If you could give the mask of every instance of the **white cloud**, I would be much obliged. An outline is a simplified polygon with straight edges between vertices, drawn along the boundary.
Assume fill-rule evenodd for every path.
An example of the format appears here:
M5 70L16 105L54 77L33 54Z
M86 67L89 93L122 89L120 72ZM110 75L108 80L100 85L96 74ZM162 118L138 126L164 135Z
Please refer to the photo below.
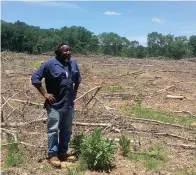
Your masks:
M159 18L155 17L151 19L153 20L151 21L161 24L165 23L165 21Z
M143 46L147 46L147 36L141 35L143 36L134 36L126 37L128 40L133 41L135 40L139 42L139 44Z
M66 8L69 9L79 9L84 10L84 9L77 5L78 4L67 2L58 2L46 1L48 2L44 1L23 1L26 3L39 4L37 5L52 7Z
M113 11L108 11L103 13L105 14L103 15L111 15L109 16L114 15L121 15L121 13Z

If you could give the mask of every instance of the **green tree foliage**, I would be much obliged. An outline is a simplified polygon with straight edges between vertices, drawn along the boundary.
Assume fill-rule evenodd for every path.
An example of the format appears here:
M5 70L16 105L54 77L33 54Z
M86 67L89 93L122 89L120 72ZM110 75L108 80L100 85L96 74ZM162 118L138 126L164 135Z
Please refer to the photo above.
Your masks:
M108 55L134 58L157 57L163 57L175 59L179 59L187 57L196 56L196 35L191 36L189 39L187 37L183 36L174 37L172 34L164 35L160 33L156 32L149 33L147 39L147 46L145 47L141 45L137 40L129 41L127 38L119 36L118 34L112 32L108 33L105 32L98 35L96 35L90 31L83 27L79 26L63 27L59 29L49 28L51 29L41 29L40 27L32 26L20 21L16 21L15 23L9 23L1 20L1 37L2 51L7 50L21 52L26 52L30 54L37 54L54 51L54 49L59 42L63 41L67 43L71 46L74 53L79 53L84 54L93 53L97 54L99 53Z
M165 35L155 32L151 32L153 33L148 34L147 40L148 52L149 56L154 57L160 56L165 57L176 59L179 59L187 57L193 56L194 50L195 47L196 49L196 38L194 42L194 36L191 36L189 40L188 39L187 37L183 36L174 37L173 35ZM194 44L195 42L195 46Z
M194 35L190 37L189 42L189 46L192 51L194 57L195 55L196 57L196 35Z

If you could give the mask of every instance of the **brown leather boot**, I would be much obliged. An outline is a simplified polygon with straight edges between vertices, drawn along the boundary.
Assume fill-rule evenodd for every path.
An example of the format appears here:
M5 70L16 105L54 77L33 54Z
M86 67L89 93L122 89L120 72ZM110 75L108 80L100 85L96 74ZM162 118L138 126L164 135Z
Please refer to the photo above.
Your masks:
M48 162L53 166L56 167L60 167L61 165L61 163L57 156L53 156L48 158Z
M59 155L58 157L61 162L65 162L63 161L70 162L74 162L78 159L73 155L65 154L67 155Z

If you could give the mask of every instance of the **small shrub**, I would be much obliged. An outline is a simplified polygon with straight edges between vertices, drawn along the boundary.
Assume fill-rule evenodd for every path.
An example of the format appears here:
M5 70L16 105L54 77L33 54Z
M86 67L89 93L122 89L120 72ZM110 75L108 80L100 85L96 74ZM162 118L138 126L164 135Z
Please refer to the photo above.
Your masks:
M94 170L107 170L111 168L112 164L112 162L114 159L115 144L113 140L110 140L103 137L100 129L95 129L92 134L85 136L82 142L81 147L81 156L86 163L89 169Z
M130 140L128 139L123 135L123 137L122 135L119 141L120 146L120 150L121 150L123 156L127 157L129 152L130 152Z

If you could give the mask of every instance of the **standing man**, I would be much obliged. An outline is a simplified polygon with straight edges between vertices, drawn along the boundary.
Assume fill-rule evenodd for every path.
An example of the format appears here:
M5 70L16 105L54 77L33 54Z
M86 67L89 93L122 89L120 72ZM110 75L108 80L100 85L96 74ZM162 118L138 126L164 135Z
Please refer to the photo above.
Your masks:
M70 140L72 132L72 122L74 115L74 100L77 96L77 92L81 79L80 72L76 61L71 59L71 50L69 46L64 43L60 43L57 47L55 51L56 56L55 57L45 61L33 74L31 78L32 84L35 86L45 99L44 107L46 108L48 117L48 158L50 164L56 167L61 167L61 161L65 161L67 157L68 144ZM41 80L45 77L46 92L42 85Z

